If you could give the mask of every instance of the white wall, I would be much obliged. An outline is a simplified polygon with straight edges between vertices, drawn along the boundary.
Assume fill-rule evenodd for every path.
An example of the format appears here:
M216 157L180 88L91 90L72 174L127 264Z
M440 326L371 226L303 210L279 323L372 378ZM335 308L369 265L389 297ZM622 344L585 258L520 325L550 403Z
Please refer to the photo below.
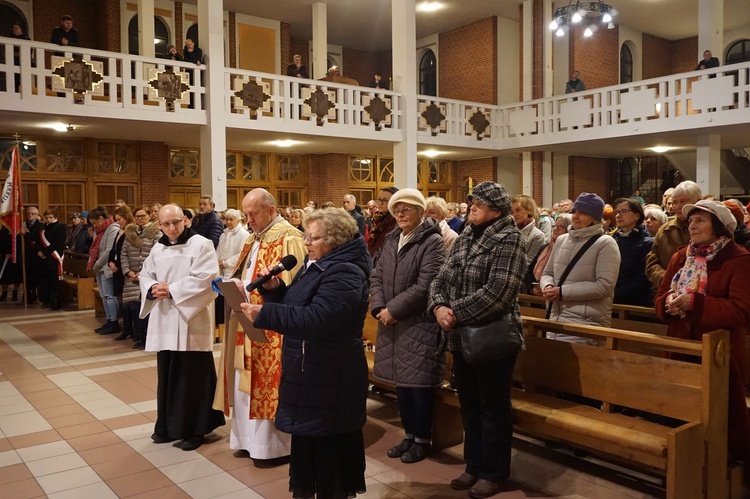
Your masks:
M497 172L498 183L505 186L511 196L519 195L518 194L521 178L520 156L502 156L498 157Z
M498 53L497 57L498 75L498 87L497 91L498 105L508 104L518 102L520 89L518 76L520 69L520 63L518 55L520 49L519 44L520 29L518 22L498 17L497 20L497 41Z

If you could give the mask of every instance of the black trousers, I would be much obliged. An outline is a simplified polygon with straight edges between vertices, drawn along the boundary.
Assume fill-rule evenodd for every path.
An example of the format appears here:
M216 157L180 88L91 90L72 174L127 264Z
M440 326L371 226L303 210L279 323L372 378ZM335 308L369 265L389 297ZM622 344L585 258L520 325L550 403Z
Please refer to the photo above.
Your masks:
M465 435L464 450L464 459L466 463L466 472L483 479L498 483L507 479L510 475L511 450L513 429L511 399L512 376L516 355L496 362L479 365L473 365L466 362L460 352L453 352L456 383Z
M223 412L212 409L213 400L217 379L212 352L178 351L163 350L157 353L158 386L157 391L157 419L154 432L159 436L177 439L182 439L209 434L216 428L225 424Z
M39 291L42 302L56 308L60 306L60 292L61 282L59 277L57 268L51 269L47 267L44 267L39 274L40 278L38 282Z
M432 419L435 393L433 388L415 388L397 387L396 390L398 400L401 419L406 434L420 439L429 441L431 439Z
M126 302L122 305L123 331L131 333L134 341L145 341L148 324L148 316L143 319L139 318L140 306L140 301Z

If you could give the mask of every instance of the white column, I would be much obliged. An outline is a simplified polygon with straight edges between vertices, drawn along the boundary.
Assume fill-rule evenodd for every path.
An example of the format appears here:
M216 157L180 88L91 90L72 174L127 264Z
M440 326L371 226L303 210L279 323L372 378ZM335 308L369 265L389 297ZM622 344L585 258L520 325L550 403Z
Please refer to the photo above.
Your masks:
M543 39L543 62L544 66L543 81L543 97L552 97L554 90L553 54L553 37L554 33L548 27L552 19L553 9L553 0L544 0L543 7L543 19L542 23Z
M565 155L554 155L552 164L553 174L553 184L552 200L549 207L556 202L569 197L569 156Z
M697 137L696 172L696 182L700 187L703 195L712 194L718 197L721 193L720 175L721 147L721 136L718 134L708 134Z
M327 4L319 2L312 5L313 58L312 63L312 79L320 79L325 77L328 69L327 64L327 51L328 47L327 30Z
M394 177L396 188L417 187L417 89L416 30L415 0L392 0L392 8L393 90L402 93L401 101L403 140L394 145Z
M204 96L208 120L208 124L201 128L200 139L201 181L201 194L211 195L218 211L227 209L226 154L226 129L224 109L224 55L223 0L198 0L199 47L202 49L206 62L204 75L206 87L206 92ZM195 105L200 106L200 98L196 96ZM200 81L197 73L194 82Z
M698 20L698 60L702 59L704 50L711 50L714 57L718 57L723 64L723 30L724 0L698 0L699 5ZM738 12L737 15L743 15Z
M139 55L147 57L155 57L155 47L154 40L155 36L154 5L154 0L137 0L138 18L139 48Z
M522 101L532 100L533 90L533 0L524 0L523 5L522 29L523 33L522 45L523 49L522 72Z

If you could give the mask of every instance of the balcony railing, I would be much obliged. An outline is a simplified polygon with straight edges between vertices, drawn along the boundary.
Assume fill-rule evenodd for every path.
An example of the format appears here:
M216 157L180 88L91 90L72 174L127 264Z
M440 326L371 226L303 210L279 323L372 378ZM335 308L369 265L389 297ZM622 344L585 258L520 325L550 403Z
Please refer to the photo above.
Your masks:
M125 54L74 47L63 47L51 44L0 37L0 98L4 109L32 112L61 112L60 104L84 104L75 113L96 116L106 112L110 117L203 124L207 122L203 102L205 68L188 63L155 59Z
M395 92L321 80L313 80L227 68L225 72L225 110L228 116L227 123L231 126L257 129L385 140L400 140L403 120L399 94Z
M467 146L473 141L475 147L506 150L574 141L749 123L750 119L750 62L701 71L678 74L642 81L504 106L497 106L424 96L419 96L419 142Z

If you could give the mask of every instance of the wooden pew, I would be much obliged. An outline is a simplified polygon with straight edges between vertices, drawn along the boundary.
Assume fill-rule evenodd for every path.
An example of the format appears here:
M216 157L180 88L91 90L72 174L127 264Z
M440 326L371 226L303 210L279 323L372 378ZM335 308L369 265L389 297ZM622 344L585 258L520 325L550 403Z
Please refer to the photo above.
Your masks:
M64 301L75 298L78 310L94 308L94 298L92 292L95 284L94 273L86 270L89 256L88 254L66 251L63 261L62 297Z
M450 386L450 380L452 373L452 355L447 351L445 377L442 388L437 388L433 413L432 442L433 448L438 450L456 445L463 442L463 427L461 419L457 394ZM369 382L374 386L382 390L395 391L395 386L376 379L373 375L374 351L365 351L368 365ZM376 337L378 321L368 313L365 322L363 333L363 341L368 341L374 346L376 342Z
M547 440L557 440L610 460L662 474L666 477L668 499L729 497L727 461L727 425L729 333L723 329L704 335L702 342L685 340L616 329L567 324L524 316L526 347L519 355L514 374L513 406L515 431ZM676 428L613 412L620 406L680 421ZM545 339L546 331L578 336L603 341L606 346L602 347ZM621 343L634 344L657 355L646 355L620 350ZM668 359L663 356L668 352L691 356L697 363ZM582 396L602 403L597 408L578 402Z

